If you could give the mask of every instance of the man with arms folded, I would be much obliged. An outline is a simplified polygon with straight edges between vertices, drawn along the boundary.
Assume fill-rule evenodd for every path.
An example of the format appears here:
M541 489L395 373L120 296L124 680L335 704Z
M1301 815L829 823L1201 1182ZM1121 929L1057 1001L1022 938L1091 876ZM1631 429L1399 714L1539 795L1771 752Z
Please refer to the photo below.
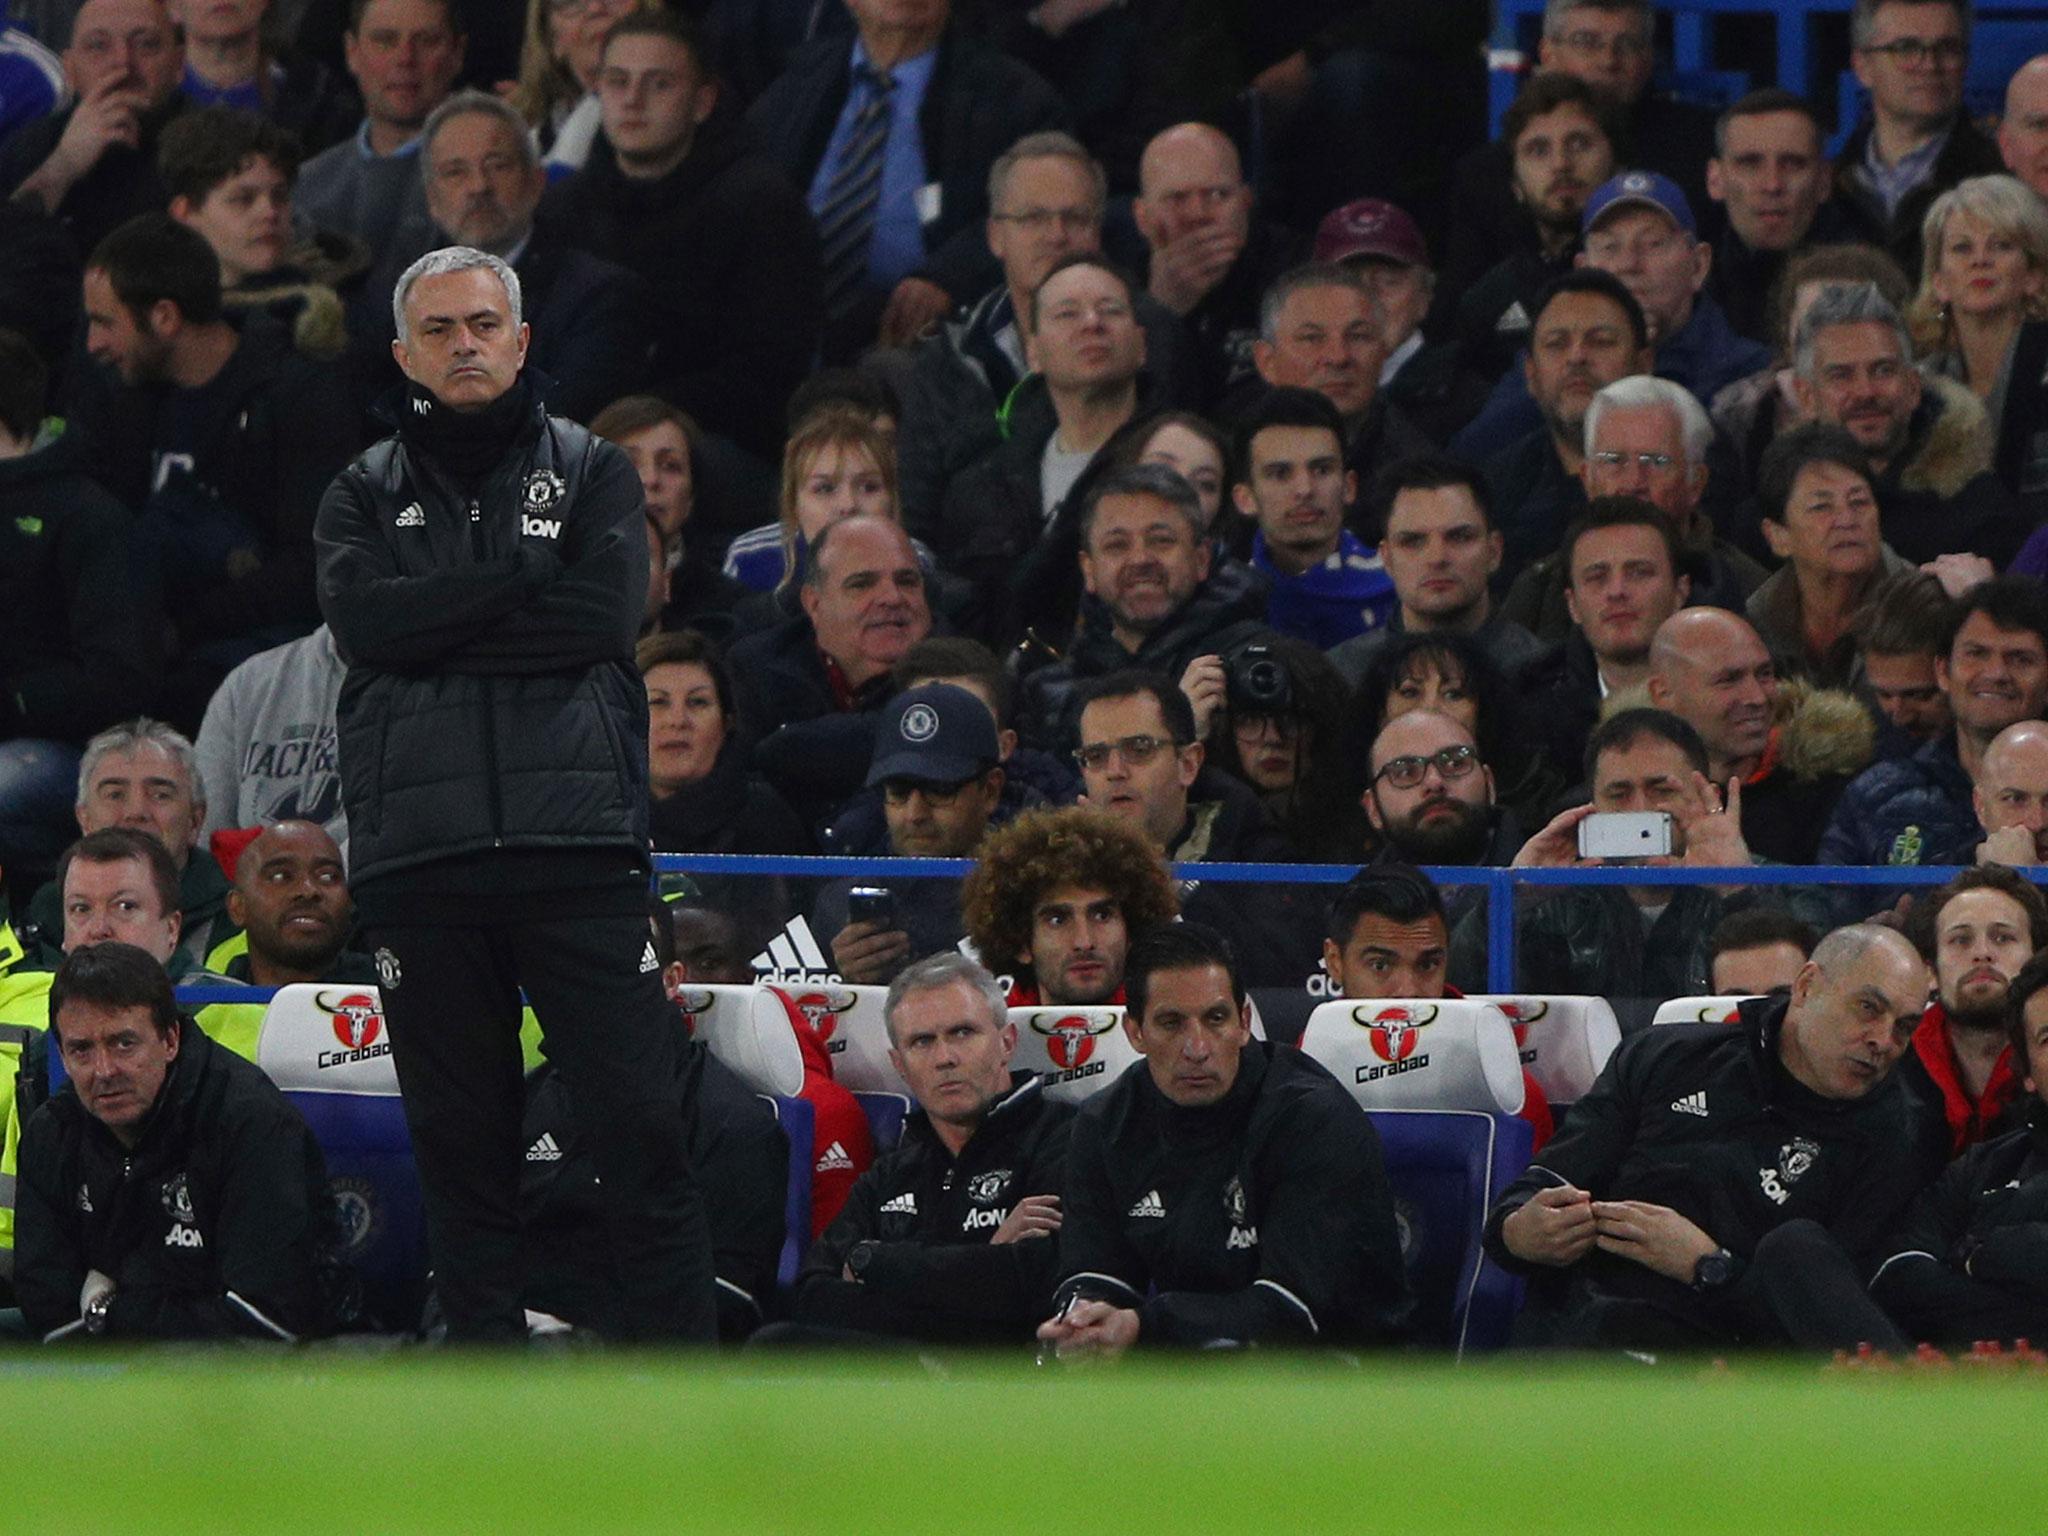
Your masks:
M963 955L944 953L912 965L893 982L884 1006L892 1061L918 1103L896 1151L886 1154L857 1182L839 1216L812 1248L799 1277L792 1337L817 1341L854 1333L946 1342L1018 1341L1043 1314L1059 1269L1060 1197L1074 1112L1045 1098L1038 1076L1009 1070L1017 1039L1002 991L985 969Z
M1918 1183L1892 1068L1907 1049L1927 991L1928 971L1911 945L1891 929L1862 924L1829 934L1797 976L1789 997L1746 1000L1734 1024L1661 1025L1626 1039L1540 1160L1508 1188L1486 1223L1489 1255L1533 1282L1521 1326L1530 1342L1639 1349L1721 1349L1733 1344L1808 1348L1899 1347L1905 1340L1863 1291L1859 1258L1877 1245Z
M1087 1104L1076 1123L1064 1196L1061 1266L1067 1276L1038 1337L1061 1356L1117 1356L1136 1345L1358 1346L1398 1338L1412 1306L1377 1136L1363 1112L1331 1074L1292 1048L1253 1043L1235 957L1221 936L1198 924L1159 927L1133 945L1126 973L1126 1035L1145 1058Z

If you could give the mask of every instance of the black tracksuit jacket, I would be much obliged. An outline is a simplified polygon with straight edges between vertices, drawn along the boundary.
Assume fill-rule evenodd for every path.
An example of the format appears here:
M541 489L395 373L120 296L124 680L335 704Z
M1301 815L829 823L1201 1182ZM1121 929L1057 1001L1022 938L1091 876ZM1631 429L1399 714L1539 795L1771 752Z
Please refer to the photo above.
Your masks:
M1557 1304L1564 1288L1579 1282L1599 1293L1649 1300L1691 1314L1699 1304L1689 1287L1628 1259L1595 1251L1565 1270L1527 1265L1509 1252L1500 1235L1504 1220L1542 1189L1570 1184L1602 1200L1635 1200L1664 1205L1682 1214L1742 1261L1769 1231L1805 1217L1825 1228L1853 1258L1870 1256L1921 1182L1915 1144L1895 1074L1856 1101L1826 1099L1798 1083L1778 1060L1778 1041L1789 1001L1782 997L1744 1001L1735 1025L1658 1025L1624 1040L1587 1094L1576 1102L1538 1161L1508 1187L1487 1218L1486 1247L1494 1261L1537 1282L1534 1299Z
M2048 1109L2036 1100L2029 1108L2027 1126L1964 1151L1911 1206L1871 1284L1872 1294L1915 1338L1963 1346L1977 1338L2048 1337Z
M350 1310L348 1276L336 1257L339 1228L321 1151L302 1117L256 1066L223 1049L185 1019L180 1048L135 1148L126 1150L67 1087L39 1108L25 1129L20 1153L15 1282L17 1298L31 1327L41 1335L77 1322L87 1271L100 1271L117 1284L105 1332L115 1338L284 1337L326 1332Z
M1046 1097L1037 1075L1018 1071L1008 1092L993 1105L957 1158L948 1153L921 1112L909 1116L900 1146L881 1157L857 1180L839 1214L809 1249L797 1283L796 1317L809 1324L945 1342L1020 1342L1049 1314L1052 1289L1060 1271L1058 1235L995 1245L988 1241L1020 1198L1061 1192L1075 1111ZM850 1250L863 1241L875 1244L858 1283L841 1278Z
M1242 1053L1236 1080L1220 1102L1197 1110L1176 1106L1157 1090L1143 1061L1086 1104L1076 1122L1063 1206L1062 1257L1066 1278L1054 1300L1058 1310L1076 1296L1138 1310L1141 1344L1365 1344L1393 1340L1404 1330L1412 1305L1377 1135L1365 1114L1331 1073L1292 1047L1250 1043Z

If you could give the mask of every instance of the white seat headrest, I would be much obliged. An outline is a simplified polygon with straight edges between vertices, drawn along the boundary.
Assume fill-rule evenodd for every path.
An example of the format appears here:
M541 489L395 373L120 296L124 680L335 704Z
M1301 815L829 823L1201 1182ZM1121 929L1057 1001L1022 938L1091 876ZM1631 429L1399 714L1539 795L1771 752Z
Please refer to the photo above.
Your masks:
M266 1010L257 1044L256 1063L280 1090L396 1095L399 1087L378 988L372 985L340 985L301 983L280 988Z
M1552 995L1503 995L1469 999L1494 1003L1515 1028L1522 1065L1549 1100L1569 1104L1584 1096L1621 1040L1618 1022L1612 1005L1600 997Z
M883 1009L887 988L833 983L813 985L763 985L758 988L754 1006L759 1031L779 1014L790 1026L808 1029L824 1043L835 1081L851 1091L903 1094L907 1088L889 1060L889 1045Z
M793 1030L782 1009L755 1010L757 987L746 985L697 985L685 983L679 995L680 1006L689 1019L692 1035L757 1093L796 1098L803 1089L803 1058Z
M1513 1115L1523 1108L1524 1084L1513 1031L1504 1013L1493 1004L1467 1000L1338 1000L1320 1005L1309 1015L1300 1048L1335 1074L1365 1109L1473 1110Z
M1012 1066L1045 1076L1047 1096L1075 1104L1111 1085L1130 1064L1142 1058L1123 1032L1124 1009L1120 1006L1064 1006L1032 1005L1009 1008L1009 1019L1016 1026L1018 1042Z
M1747 995L1700 995L1671 999L1660 1005L1653 1018L1653 1025L1680 1023L1734 1023L1739 1003L1748 1000Z

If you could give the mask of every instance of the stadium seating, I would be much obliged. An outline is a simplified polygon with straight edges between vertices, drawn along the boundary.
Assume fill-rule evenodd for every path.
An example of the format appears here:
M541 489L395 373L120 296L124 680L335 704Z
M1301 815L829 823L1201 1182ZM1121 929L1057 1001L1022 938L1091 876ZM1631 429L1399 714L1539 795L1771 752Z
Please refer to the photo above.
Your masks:
M1332 1071L1365 1109L1461 1110L1510 1116L1521 1112L1525 1090L1513 1029L1499 1006L1471 1000L1341 1000L1320 1005L1310 1017L1301 1042L1303 1051Z
M1505 995L1470 999L1493 1003L1507 1016L1515 1031L1522 1065L1553 1106L1568 1105L1584 1095L1620 1042L1620 1031L1613 1007L1601 997Z
M257 1063L305 1117L322 1149L346 1228L346 1254L362 1277L369 1313L385 1328L408 1329L416 1325L426 1293L428 1266L424 1209L377 988L305 985L280 988L265 1014L257 1045Z
M1379 1109L1371 1112L1398 1211L1404 1259L1417 1302L1415 1329L1419 1339L1462 1356L1467 1352L1504 1347L1522 1299L1523 1283L1486 1259L1481 1245L1486 1215L1497 1193L1522 1172L1529 1162L1532 1131L1526 1121L1473 1110Z
M778 1261L777 1284L785 1293L792 1288L811 1238L812 1202L812 1173L815 1149L815 1111L808 1101L788 1095L767 1096L789 1143L788 1172L785 1200L785 1238Z
M1653 1025L1711 1022L1733 1022L1738 1005L1748 999L1740 994L1719 996L1693 996L1670 999L1658 1008L1652 1020Z
M1013 1064L1017 1069L1035 1071L1046 1078L1049 1097L1076 1104L1113 1084L1127 1067L1141 1058L1123 1030L1124 1008L1111 1006L1089 1007L1022 1006L1009 1009L1010 1020L1016 1028L1018 1042Z
M780 1015L791 1027L807 1029L823 1039L835 1080L853 1092L902 1093L905 1086L889 1060L889 1046L883 1012L886 988L832 984L810 985L761 985L755 1003L758 1032L767 1029L765 1021Z
M757 1009L760 989L750 986L685 986L679 998L694 1038L758 1093L771 1096L799 1096L803 1087L803 1060L792 1030L781 1008Z

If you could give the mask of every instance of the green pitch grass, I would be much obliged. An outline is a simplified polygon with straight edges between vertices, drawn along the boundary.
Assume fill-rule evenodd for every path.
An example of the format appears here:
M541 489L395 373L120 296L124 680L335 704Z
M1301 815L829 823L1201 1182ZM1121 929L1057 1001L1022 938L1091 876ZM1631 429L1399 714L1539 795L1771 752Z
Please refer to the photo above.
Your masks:
M1390 1531L1589 1536L1660 1532L2038 1532L2048 1525L2048 1376L1826 1377L1814 1365L1556 1367L1520 1361L1462 1368L1382 1363L1358 1371L1269 1361L1197 1361L1064 1372L1008 1362L694 1363L601 1355L495 1362L412 1354L395 1358L158 1356L108 1360L52 1353L0 1362L0 1414L8 1450L0 1532L415 1532L1022 1532L1033 1536Z

